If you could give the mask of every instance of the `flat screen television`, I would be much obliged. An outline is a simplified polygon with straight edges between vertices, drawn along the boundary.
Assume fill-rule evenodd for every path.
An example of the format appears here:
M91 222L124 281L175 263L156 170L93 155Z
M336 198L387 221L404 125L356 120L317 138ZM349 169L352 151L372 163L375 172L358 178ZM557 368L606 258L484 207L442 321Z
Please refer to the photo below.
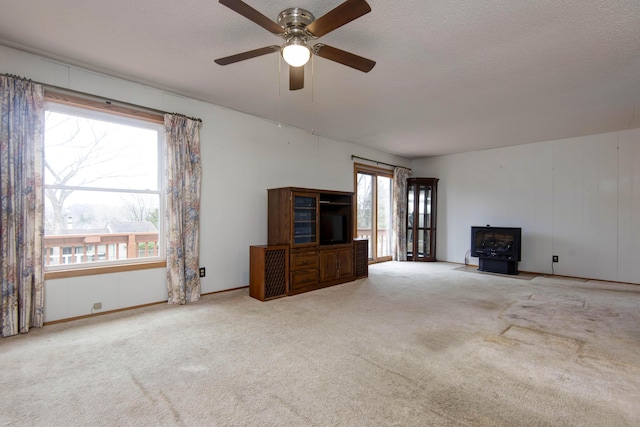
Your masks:
M320 244L335 244L348 243L347 234L348 230L347 225L348 216L330 212L325 212L320 214Z
M482 258L488 257L506 259L521 261L521 228L509 227L487 227L471 226L471 256Z

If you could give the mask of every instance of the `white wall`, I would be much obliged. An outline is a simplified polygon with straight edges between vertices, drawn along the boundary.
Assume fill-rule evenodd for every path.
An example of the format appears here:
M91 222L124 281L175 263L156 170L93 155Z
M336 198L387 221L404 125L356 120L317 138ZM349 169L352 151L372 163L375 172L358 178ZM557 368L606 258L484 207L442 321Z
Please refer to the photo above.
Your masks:
M201 145L203 171L201 211L201 266L207 267L207 275L202 281L202 293L247 286L249 281L249 246L267 243L267 188L293 186L348 191L353 191L353 167L351 154L409 167L409 160L354 145L317 136L301 130L279 126L270 122L199 101L123 80L99 74L6 47L0 45L0 73L16 74L40 82L164 111L176 112L202 118ZM167 294L163 269L46 281L45 322L89 314L94 302L102 302L104 311L166 300Z
M559 263L553 264L555 274L640 284L640 128L623 131L416 160L412 163L413 176L440 177L438 201L437 259L464 263L465 254L470 248L470 227L474 225L510 226L523 228L522 261L518 267L523 271L552 273L552 255L559 255ZM478 264L477 258L471 258L471 263Z

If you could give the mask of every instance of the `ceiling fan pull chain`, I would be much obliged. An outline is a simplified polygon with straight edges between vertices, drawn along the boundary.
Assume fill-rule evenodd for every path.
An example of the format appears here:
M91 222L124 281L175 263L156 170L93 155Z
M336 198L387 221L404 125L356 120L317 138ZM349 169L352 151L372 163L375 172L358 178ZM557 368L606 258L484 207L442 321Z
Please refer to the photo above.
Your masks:
M281 58L279 54L278 57L278 128L282 127L281 126L281 67Z
M312 70L311 78L312 76L311 83L311 92L312 122L311 131L312 135L314 133L315 125L315 105L314 100L315 96L315 80L314 63L314 59L312 55L311 60L311 72Z

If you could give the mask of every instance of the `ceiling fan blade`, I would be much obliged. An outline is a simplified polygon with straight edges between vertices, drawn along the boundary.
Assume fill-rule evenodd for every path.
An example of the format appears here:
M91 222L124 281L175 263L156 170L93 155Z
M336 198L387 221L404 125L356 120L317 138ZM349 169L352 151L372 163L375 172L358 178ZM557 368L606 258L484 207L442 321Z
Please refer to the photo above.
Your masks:
M260 56L279 51L280 47L276 45L271 45L273 46L269 46L253 50L237 54L221 58L215 60L216 63L220 65L227 65Z
M317 38L322 36L362 16L371 11L369 4L364 0L348 0L343 3L308 25L306 29L310 33Z
M240 0L219 0L220 3L224 5L257 24L274 34L284 34L284 29L278 24L247 4Z
M368 72L375 66L376 62L371 60L351 53L346 51L322 44L317 44L312 48L315 55L325 58L364 72Z
M304 88L304 66L296 67L289 66L289 74L290 90L298 90Z

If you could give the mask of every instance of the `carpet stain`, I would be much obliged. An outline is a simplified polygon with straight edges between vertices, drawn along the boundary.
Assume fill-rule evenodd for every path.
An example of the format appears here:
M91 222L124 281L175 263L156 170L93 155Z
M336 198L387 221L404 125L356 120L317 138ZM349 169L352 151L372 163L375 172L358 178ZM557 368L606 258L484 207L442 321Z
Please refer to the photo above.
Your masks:
M484 337L484 341L487 342L494 343L503 346L509 347L518 346L519 344L518 342L503 336L499 335L490 335Z
M596 366L600 369L606 368L615 371L622 369L629 371L633 371L635 375L640 372L640 365L632 362L634 361L625 361L613 356L601 353L595 355L592 349L587 354L583 353L578 355L578 363L579 363L585 366Z
M493 300L481 300L473 302L474 306L484 309L492 311L497 311L495 310L503 309L506 303L504 302L497 301Z
M357 357L371 365L385 372L401 378L408 382L418 386L418 387L422 388L422 385L416 381L416 380L398 372L391 370L372 361L367 359L361 355L357 355Z
M303 413L289 401L276 394L272 394L271 397L278 401L293 414L303 420L304 420L306 425L314 425L313 420L308 417Z
M459 330L439 329L434 330L422 331L418 335L418 340L422 346L434 352L444 352L453 347L457 347L468 341L471 337L471 335L466 335Z
M156 399L154 399L146 388L137 378L133 373L130 373L130 378L131 376L132 381L139 389L146 398L151 402L155 404L156 403Z
M559 327L564 328L575 326L581 323L581 329L592 333L597 323L621 316L618 311L606 306L597 306L589 302L586 298L575 295L562 294L550 295L536 293L531 295L523 301L516 301L498 317L512 323L517 320L520 326L536 329L538 325L548 324L550 320L557 322Z
M144 396L146 398L155 406L159 405L158 399L154 398L149 391L144 385L134 374L130 372L130 376L132 381L138 388ZM160 390L160 395L166 404L173 416L174 420L178 425L183 426L185 425L181 418L179 413L169 398Z
M160 394L163 399L166 403L169 409L173 415L174 421L180 425L185 425L182 421L180 415L180 414L174 406L172 402L169 398L169 397L165 395L163 391L160 391Z
M544 331L518 326L512 325L503 331L501 335L507 338L538 347L542 347L563 353L579 353L585 343L580 340L562 335L549 333Z
M438 411L430 407L423 403L422 402L421 406L424 410L429 411L429 412L438 416L445 420L449 421L450 425L461 426L467 426L472 425L467 422L457 419L441 411Z
M560 295L554 296L535 294L529 296L528 300L535 301L541 304L545 304L556 305L566 307L586 307L586 300L582 298L576 296L570 295Z

